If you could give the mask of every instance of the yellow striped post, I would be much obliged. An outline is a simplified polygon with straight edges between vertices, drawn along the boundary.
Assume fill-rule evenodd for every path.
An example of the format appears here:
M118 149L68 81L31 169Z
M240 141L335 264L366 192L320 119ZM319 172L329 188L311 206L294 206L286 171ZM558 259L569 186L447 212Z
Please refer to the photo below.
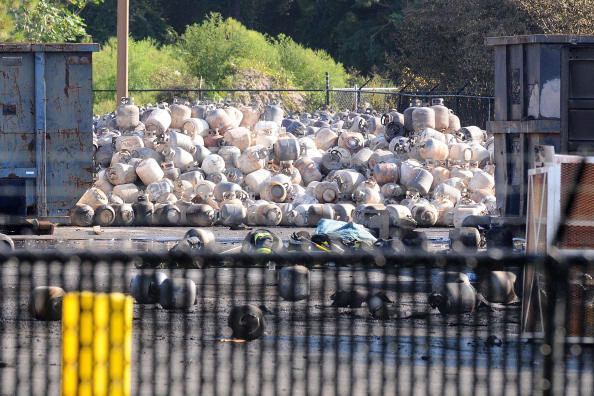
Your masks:
M83 291L66 294L63 299L62 330L62 395L98 396L102 395L125 396L130 395L131 385L132 317L133 298L120 293L95 293Z

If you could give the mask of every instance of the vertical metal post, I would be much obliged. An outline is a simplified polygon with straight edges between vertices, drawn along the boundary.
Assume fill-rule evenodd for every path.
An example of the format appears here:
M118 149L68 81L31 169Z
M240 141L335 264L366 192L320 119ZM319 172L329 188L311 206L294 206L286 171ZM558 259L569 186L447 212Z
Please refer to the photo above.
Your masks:
M358 88L356 84L354 86L353 101L353 105L351 109L351 110L356 111L358 107L359 101L358 93L357 92Z
M46 104L47 100L46 93L45 67L46 61L46 56L44 52L35 52L35 150L36 172L36 199L37 217L48 216L47 206L46 181Z
M117 98L116 102L119 103L122 97L128 97L128 47L129 25L129 0L118 0L117 5Z
M325 102L326 100L326 106L329 106L330 104L330 93L329 88L330 90L329 73L327 72L325 73L326 87L326 97Z

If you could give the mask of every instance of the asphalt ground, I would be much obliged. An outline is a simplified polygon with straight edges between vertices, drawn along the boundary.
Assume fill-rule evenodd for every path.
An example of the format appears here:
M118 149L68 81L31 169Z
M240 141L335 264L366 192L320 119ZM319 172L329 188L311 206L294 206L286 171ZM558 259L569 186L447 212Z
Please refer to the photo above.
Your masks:
M520 338L520 308L518 304L495 308L484 306L474 313L459 315L442 315L426 303L437 271L426 268L383 270L364 270L360 268L317 268L310 271L310 297L304 301L290 302L280 299L277 288L277 271L269 268L211 268L204 270L163 270L169 277L188 277L197 284L197 305L186 311L168 311L157 305L134 304L132 379L133 394L300 394L465 394L532 394L540 385L539 375L542 369L541 344ZM9 262L0 265L0 394L59 394L61 333L60 322L38 322L28 315L28 296L32 287L49 284L62 286L66 291L81 290L129 292L129 282L140 270L127 264L98 265L92 270L79 264ZM188 228L111 228L98 235L86 228L58 227L54 236L34 237L30 236L14 237L19 248L167 249L183 236ZM394 315L388 320L373 319L364 303L361 308L334 308L329 297L337 290L352 287L385 292L393 302ZM265 335L257 340L242 343L230 342L231 330L226 324L231 307L245 303L267 306ZM592 350L584 348L579 358L569 359L565 371L557 373L568 381L564 394L589 393L594 387ZM239 245L246 232L214 227L220 251ZM427 232L433 250L443 250L448 229L432 230ZM276 227L276 231L284 240L297 229Z

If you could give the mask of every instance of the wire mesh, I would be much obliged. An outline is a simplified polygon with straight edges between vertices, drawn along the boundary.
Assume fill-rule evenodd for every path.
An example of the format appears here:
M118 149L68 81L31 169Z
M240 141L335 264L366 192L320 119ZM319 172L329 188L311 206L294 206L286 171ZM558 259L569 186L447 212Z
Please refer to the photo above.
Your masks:
M408 257L376 255L290 254L261 256L207 255L201 257L207 266L201 269L176 267L169 256L155 253L103 253L17 252L10 256L0 254L0 384L3 394L55 394L60 393L62 333L61 321L37 320L31 314L44 315L39 306L31 307L30 295L37 286L59 286L67 292L124 293L135 297L132 313L132 342L130 386L131 394L444 394L529 394L547 392L570 394L590 393L594 386L593 325L594 284L592 280L594 262L583 258L560 260L540 257L484 255L470 257L447 255ZM539 336L522 330L521 306L517 301L494 302L501 285L490 280L494 271L508 271L516 276L514 294L526 299L524 274L529 266L544 278L539 291L543 297L537 307L545 334ZM138 289L138 279L155 279L159 274L168 281L151 281ZM250 314L229 319L237 309L248 309ZM120 350L111 346L101 354ZM79 362L79 371L89 369ZM84 319L80 319L81 330L85 329ZM51 309L45 300L42 309Z

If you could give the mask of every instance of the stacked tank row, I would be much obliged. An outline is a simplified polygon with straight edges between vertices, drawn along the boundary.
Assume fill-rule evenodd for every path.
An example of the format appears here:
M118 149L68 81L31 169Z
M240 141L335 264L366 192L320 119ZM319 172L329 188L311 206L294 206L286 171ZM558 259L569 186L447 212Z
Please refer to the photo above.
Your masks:
M415 101L401 114L396 111L380 114L370 109L355 111L317 111L310 114L285 114L280 105L274 104L264 106L199 103L191 106L187 103L161 104L138 107L126 98L114 113L94 118L97 175L94 187L86 192L70 214L74 225L181 225L200 226L245 224L264 226L286 225L315 226L322 217L364 223L366 209L387 209L392 225L445 226L460 226L467 215L495 214L493 148L493 139L477 126L461 127L459 118L438 99L431 105Z

